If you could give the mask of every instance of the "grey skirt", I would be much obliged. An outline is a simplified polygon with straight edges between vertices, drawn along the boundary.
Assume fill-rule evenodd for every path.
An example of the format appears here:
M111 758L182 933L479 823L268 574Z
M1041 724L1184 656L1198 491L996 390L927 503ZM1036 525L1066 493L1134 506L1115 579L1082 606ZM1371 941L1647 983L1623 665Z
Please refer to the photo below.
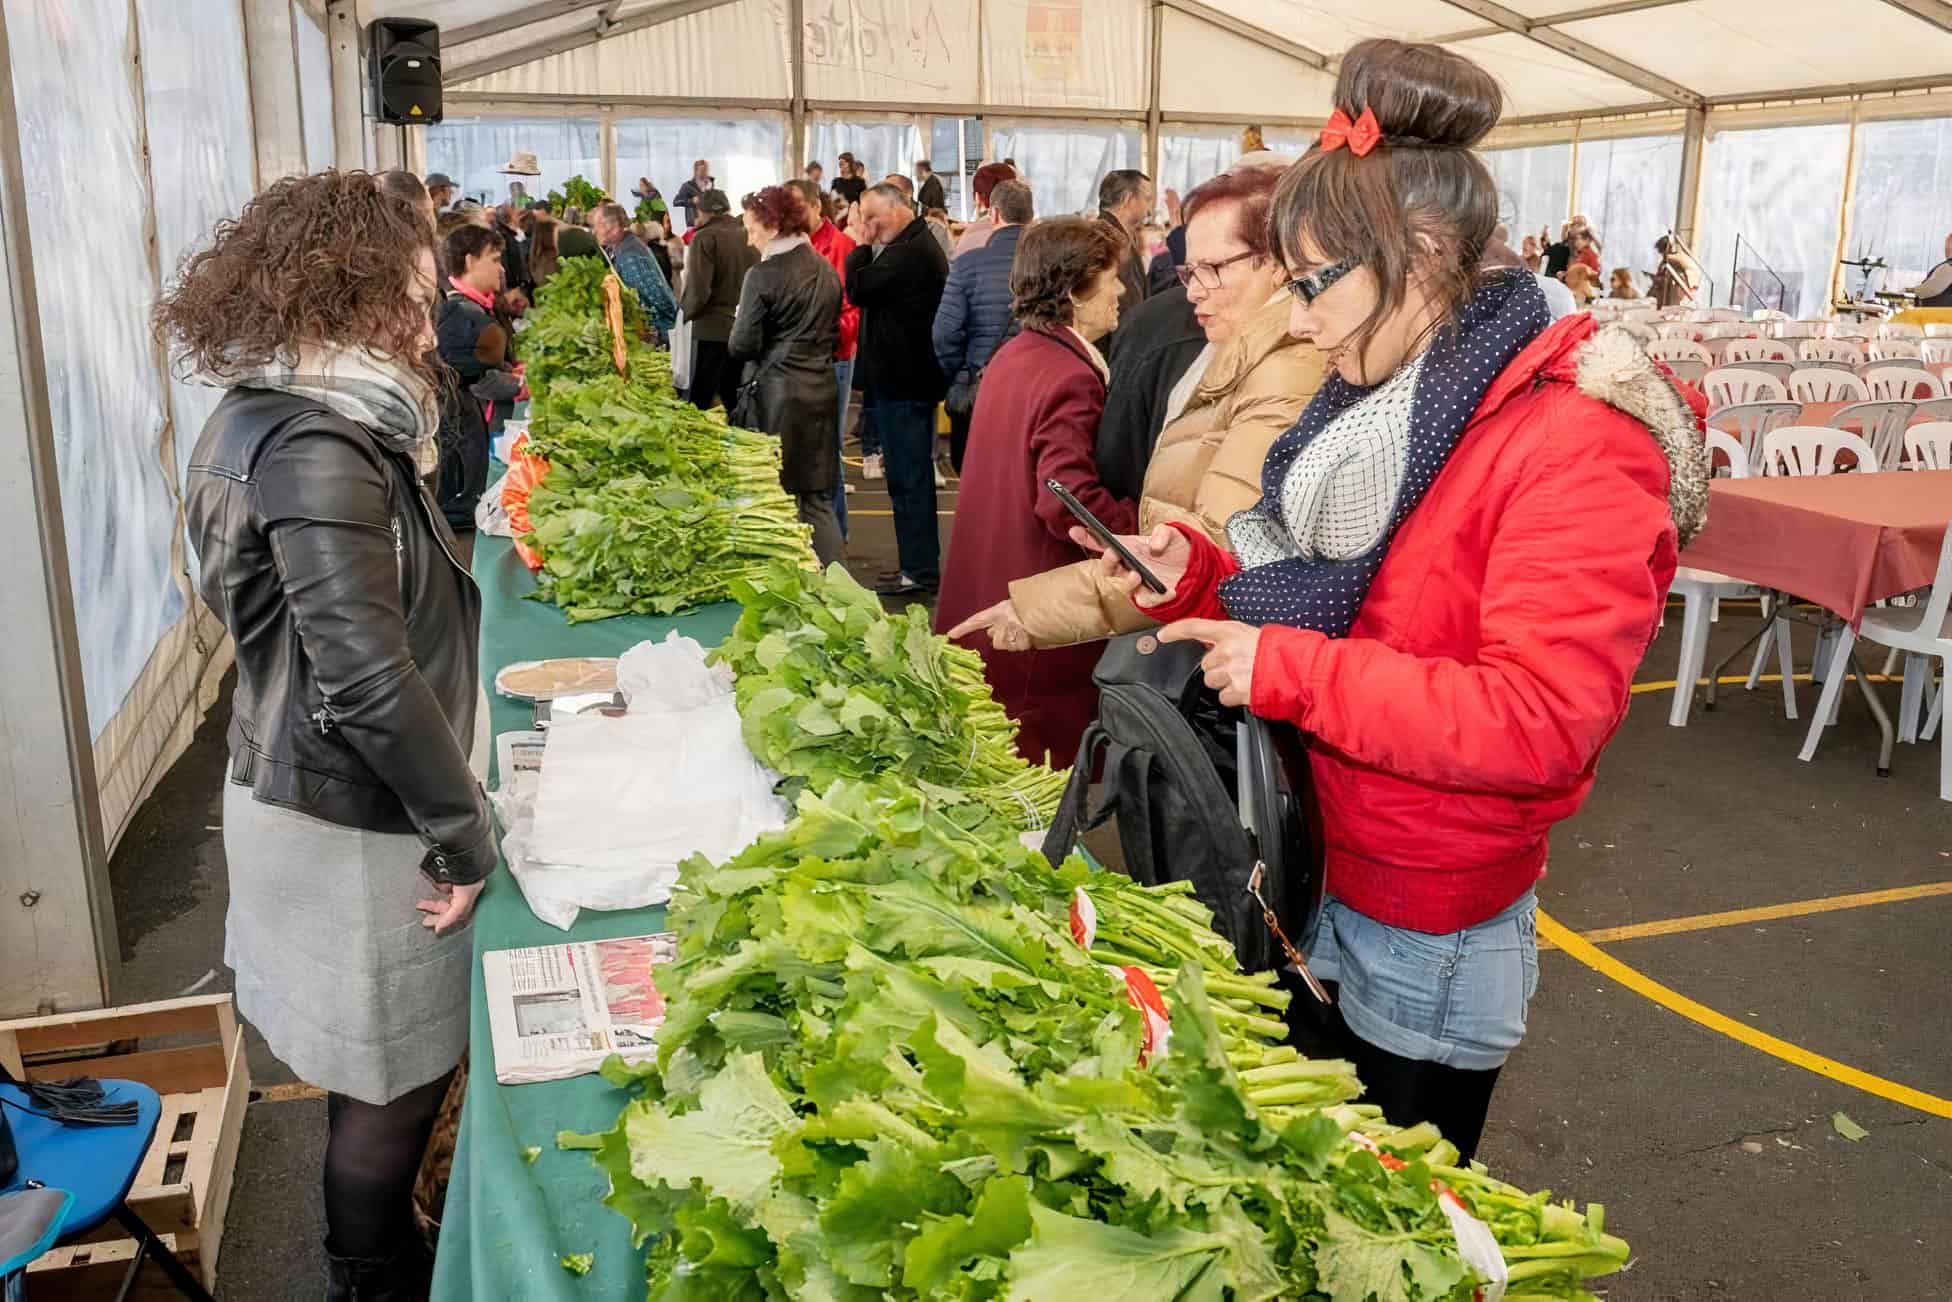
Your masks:
M230 894L226 925L225 961L235 970L237 1010L263 1034L274 1054L310 1085L379 1105L440 1077L458 1062L468 1041L471 925L438 937L423 925L415 901L433 896L433 884L418 871L425 848L417 836L365 832L255 800L248 786L226 782L223 819Z

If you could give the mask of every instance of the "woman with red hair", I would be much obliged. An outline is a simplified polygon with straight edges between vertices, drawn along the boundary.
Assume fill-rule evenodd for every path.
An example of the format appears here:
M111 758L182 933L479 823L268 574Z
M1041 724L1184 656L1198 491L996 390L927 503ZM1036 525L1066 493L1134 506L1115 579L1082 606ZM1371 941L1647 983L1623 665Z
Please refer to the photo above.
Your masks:
M742 203L745 230L761 261L746 274L728 346L730 358L746 363L734 423L778 436L782 442L781 487L796 498L801 519L813 529L813 547L822 566L843 559L846 546L833 503L840 480L839 452L833 437L834 389L833 358L839 343L843 291L832 266L810 246L806 201L795 187L774 185L747 196Z

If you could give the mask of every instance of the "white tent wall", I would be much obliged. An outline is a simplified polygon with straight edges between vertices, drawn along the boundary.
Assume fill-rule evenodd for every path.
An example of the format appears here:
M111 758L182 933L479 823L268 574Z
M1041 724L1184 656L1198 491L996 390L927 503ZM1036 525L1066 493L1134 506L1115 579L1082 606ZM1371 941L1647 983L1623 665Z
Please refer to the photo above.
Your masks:
M755 115L739 118L618 118L615 123L616 182L612 194L624 194L637 184L639 176L653 180L669 203L692 173L695 160L703 158L710 164L718 187L737 204L741 196L777 182L783 175L798 175L798 169L783 172L781 163L786 145L786 123L782 115ZM685 217L673 206L673 221L681 231Z
M834 169L840 153L851 153L863 166L872 180L896 172L912 176L916 160L926 156L923 134L913 113L880 120L863 120L857 116L843 118L816 114L808 119L805 158L794 160L803 166L808 159L822 162L828 188L836 177Z
M508 200L511 183L520 181L529 195L539 198L560 187L572 174L602 185L600 124L593 114L586 117L485 118L453 117L425 129L426 172L442 172L453 179L462 195L493 204ZM518 151L536 154L540 176L506 176L501 170Z
M300 94L303 140L308 170L318 171L336 166L330 56L323 18L297 0L290 0L293 15Z
M1555 240L1570 211L1573 145L1564 143L1485 151L1482 156L1498 187L1500 219L1510 230L1515 248L1521 237L1548 229Z
M1672 231L1676 210L1675 199L1680 183L1684 142L1679 135L1580 140L1571 208L1588 217L1600 243L1600 255L1607 273L1622 266L1634 274L1637 288L1648 290L1658 257L1651 248L1656 240Z
M1333 76L1237 34L1173 9L1165 12L1162 36L1161 109L1170 116L1251 115L1255 120L1289 118L1325 119L1332 109Z
M1004 122L991 127L991 151L998 159L1015 158L1018 170L1031 186L1037 214L1046 217L1096 212L1099 182L1111 170L1143 167L1142 133L1138 126L1124 127L1109 123Z

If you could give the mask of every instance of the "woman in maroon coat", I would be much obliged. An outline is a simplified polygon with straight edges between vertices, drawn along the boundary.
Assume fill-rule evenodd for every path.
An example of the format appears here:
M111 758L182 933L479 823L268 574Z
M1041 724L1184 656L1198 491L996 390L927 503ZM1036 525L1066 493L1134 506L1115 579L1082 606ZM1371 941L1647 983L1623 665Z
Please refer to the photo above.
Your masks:
M1074 519L1044 485L1057 479L1114 531L1129 531L1135 523L1135 504L1112 497L1099 481L1093 450L1109 370L1094 344L1117 325L1120 247L1102 223L1067 218L1043 222L1024 234L1011 271L1014 317L1022 331L999 347L984 372L972 418L952 539L936 612L936 629L946 630L1008 596L1009 582L1078 560L1084 554L1071 537ZM1072 762L1082 733L1096 713L1096 695L1090 676L1103 648L1093 645L1003 654L981 635L962 640L984 658L989 683L999 702L1020 725L1019 750L1028 758L1064 767Z

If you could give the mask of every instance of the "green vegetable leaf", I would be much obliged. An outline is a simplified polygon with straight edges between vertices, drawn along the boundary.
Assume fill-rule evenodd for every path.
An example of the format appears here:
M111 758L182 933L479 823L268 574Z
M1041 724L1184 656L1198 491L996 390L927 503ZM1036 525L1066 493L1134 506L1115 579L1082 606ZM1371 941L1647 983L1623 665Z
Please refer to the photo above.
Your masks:
M1222 1236L1178 1228L1147 1234L1034 1206L1030 1210L1033 1229L1030 1243L1010 1254L1010 1302L1073 1302L1081 1298L1146 1299L1150 1302L1221 1302L1225 1295L1222 1261L1228 1248Z
M735 1053L727 1056L724 1070L707 1081L700 1091L698 1109L675 1117L648 1101L627 1111L623 1125L631 1153L630 1172L641 1181L683 1189L695 1180L713 1189L739 1211L750 1212L765 1197L781 1166L772 1150L777 1139L796 1123L794 1113L757 1054Z
M1832 1126L1836 1133L1847 1140L1854 1142L1860 1141L1867 1137L1870 1133L1841 1111L1833 1113L1831 1120Z
M1326 1215L1326 1233L1315 1259L1320 1288L1334 1302L1429 1302L1446 1297L1469 1277L1460 1261L1435 1246L1401 1236L1378 1236L1332 1211Z

